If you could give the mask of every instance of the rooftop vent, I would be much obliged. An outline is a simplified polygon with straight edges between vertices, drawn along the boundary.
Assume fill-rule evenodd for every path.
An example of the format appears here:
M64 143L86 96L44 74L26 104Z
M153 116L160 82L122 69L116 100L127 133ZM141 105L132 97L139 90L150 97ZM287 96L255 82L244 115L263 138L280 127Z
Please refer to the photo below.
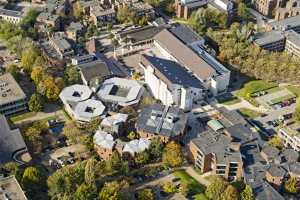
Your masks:
M71 95L74 97L80 97L82 95L78 92L76 91Z

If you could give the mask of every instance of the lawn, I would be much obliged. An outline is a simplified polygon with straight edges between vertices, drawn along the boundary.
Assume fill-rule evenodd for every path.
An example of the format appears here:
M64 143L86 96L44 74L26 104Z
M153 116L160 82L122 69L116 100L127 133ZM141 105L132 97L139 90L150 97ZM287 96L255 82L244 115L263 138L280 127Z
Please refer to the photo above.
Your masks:
M27 118L33 117L38 113L34 112L26 112L28 113L19 114L15 116L10 117L11 122L15 123L16 122L23 120Z
M173 174L175 177L180 178L182 182L185 182L188 186L189 190L194 194L203 194L205 191L205 186L202 185L192 177L183 170L178 170L173 173Z
M287 95L273 99L271 101L272 105L276 104L289 100L293 98L295 98L296 95L292 94L289 94Z
M262 115L262 113L246 108L241 108L238 110L241 115L247 118L253 118L251 119L258 117Z
M298 97L300 96L300 87L291 85L285 87L287 88L287 89Z
M217 99L218 103L226 105L231 105L236 104L241 102L242 101L238 98L234 96L219 96L221 97L217 97Z
M237 91L236 95L243 98L253 105L257 107L259 106L259 104L253 97L252 99L252 94L257 93L255 92L270 90L271 88L275 88L279 86L276 83L268 82L261 80L255 80L253 81L252 81L245 83L241 89ZM275 90L277 89L272 89Z
M193 198L195 200L207 200L209 199L205 196L206 195L202 193L200 194L194 195Z

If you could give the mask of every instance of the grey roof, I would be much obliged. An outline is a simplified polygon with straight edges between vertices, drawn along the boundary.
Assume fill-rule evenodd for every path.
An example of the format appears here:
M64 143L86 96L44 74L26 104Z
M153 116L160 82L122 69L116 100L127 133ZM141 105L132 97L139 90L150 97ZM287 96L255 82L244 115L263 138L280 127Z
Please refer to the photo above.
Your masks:
M278 158L280 151L276 148L269 145L265 145L262 149L261 151L267 155L268 156L268 160L276 160L274 159Z
M255 199L258 200L285 200L285 198L284 197L280 195L280 193L275 190L268 182L264 181L264 182L254 189Z
M300 48L300 34L299 34L296 32L292 30L290 30L286 32L286 40L291 42L294 45Z
M10 16L15 17L20 17L18 18L22 17L22 12L18 11L12 10L1 8L0 9L0 15Z
M116 143L116 142L111 134L106 133L105 131L97 130L97 131L93 137L94 138L94 142L98 145L103 148L112 150L114 147Z
M254 35L254 41L257 45L261 46L269 44L280 41L280 40L284 40L285 38L284 34L280 31L269 31L271 32L258 33Z
M284 177L286 173L286 172L281 166L271 163L267 171L268 171L269 174L271 174L271 176L276 177Z
M42 12L38 15L37 20L38 21L42 22L49 21L55 21L61 16L54 14L53 14L49 12Z
M103 105L101 101L93 99L89 99L87 100L75 103L73 107L74 118L76 118L76 120L87 121L87 122L91 120L96 117L103 115L105 110L105 106Z
M236 124L227 128L226 130L230 135L233 139L233 140L237 142L244 143L252 139L252 132L249 124L244 124L238 123L240 124Z
M174 36L171 32L166 29L165 29L160 32L154 37L155 41L167 51L174 57L183 65L195 74L198 78L202 80L202 81L207 80L213 76L216 75L216 72L212 66L211 66L194 52L194 51L189 48L182 42Z
M166 106L158 104L153 104L153 105L143 108L138 117L136 124L137 129L140 130L150 133L164 136L168 137L173 138L183 133L186 127L187 121L187 115L179 108L178 107Z
M88 87L89 86L76 84L64 88L61 92L59 96L63 103L66 104L70 102L78 102L83 101L89 99L92 94L92 90Z
M196 33L189 27L187 25L181 24L177 24L179 25L172 26L169 30L179 39L184 43L187 45L200 40L203 40L203 38L201 37Z
M27 199L23 191L15 177L16 176L10 176L8 177L0 178L0 188L2 188L0 194L0 199L3 200L9 199L12 200L27 200Z
M287 149L284 149L281 154L282 155L284 160L289 163L297 162L299 158L299 153L293 149L289 149L291 148Z
M66 39L57 37L55 37L51 38L52 41L55 45L56 46L58 47L60 51L64 51L70 49L71 49L71 45L70 44Z
M0 76L0 105L4 105L8 103L11 103L17 101L26 99L26 95L10 73L6 73L6 74Z
M139 28L128 30L129 31L125 31L118 33L118 34L120 38L125 38L126 36L130 39L132 43L136 43L140 41L148 40L152 38L163 29L162 27L158 26L146 26L144 27Z
M202 132L198 138L192 140L192 144L193 142L202 152L205 155L213 153L215 156L217 165L218 164L227 164L231 162L241 162L242 160L241 154L239 151L235 151L230 149L231 142L231 138L221 133L215 132L208 130L209 131Z
M83 25L79 22L71 22L71 23L67 28L67 30L72 31L81 31L83 29Z
M289 165L289 171L294 174L296 174L300 176L300 162L295 162L297 163L293 163Z
M149 139L145 138L141 138L139 139L131 140L130 142L126 143L123 149L123 152L127 152L131 154L131 155L135 155L136 153L140 153L144 151L149 148L151 141Z
M182 85L182 86L198 88L203 88L202 83L182 66L174 61L161 58L147 55L142 55L141 62L145 65L149 65L156 70L154 70L154 73L162 79L168 84L168 87L172 88L172 84Z
M79 68L82 74L87 81L89 81L96 77L105 77L110 75L111 74L106 63L100 60L96 60L94 61L85 63L78 65Z
M6 119L3 115L0 115L0 164L4 164L8 162L13 161L13 157L16 152L27 149L26 145L20 132L19 129L17 129L11 130Z
M243 125L247 124L247 121L235 110L229 110L224 107L221 107L217 110L225 117L221 119L220 119L223 125L225 125L227 127L231 126L235 124L243 124Z
M292 28L300 26L300 15L296 15L298 16L290 17L279 21L275 21L268 24L272 27L273 27L274 30L281 30L286 29L284 30L292 29Z
M105 80L101 87L97 93L97 96L102 100L106 102L119 104L121 106L126 106L136 104L138 103L144 91L144 89L137 81L133 80L125 79L115 77Z

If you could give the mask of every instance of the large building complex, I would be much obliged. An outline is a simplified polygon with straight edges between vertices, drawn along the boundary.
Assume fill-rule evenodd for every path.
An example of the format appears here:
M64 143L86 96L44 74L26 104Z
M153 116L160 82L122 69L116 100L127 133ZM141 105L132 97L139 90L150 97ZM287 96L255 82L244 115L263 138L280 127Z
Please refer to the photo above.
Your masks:
M154 47L147 52L141 57L140 66L144 69L145 77L145 81L149 86L155 98L159 99L166 105L177 105L186 110L190 110L194 102L204 98L205 96L210 94L215 95L226 91L229 84L230 76L230 72L214 58L205 51L201 46L203 42L200 38L193 38L193 34L189 36L181 33L182 30L164 29L154 37Z
M277 5L275 11L275 18L276 20L280 20L295 16L300 14L300 1L298 0L277 0Z
M0 19L7 21L14 24L18 24L20 21L21 23L21 21L23 17L23 13L19 11L11 10L3 8L0 8Z
M25 93L23 91L15 80L11 74L7 73L1 76L0 77L0 114L9 115L19 112L25 111L27 108L27 102Z
M275 9L277 4L277 0L254 0L253 2L255 9L264 15L269 17L273 17L271 16L274 15L274 9Z
M300 152L300 133L295 128L290 126L291 127L287 126L288 127L284 127L279 130L278 135L284 142L284 145L293 149L296 151Z

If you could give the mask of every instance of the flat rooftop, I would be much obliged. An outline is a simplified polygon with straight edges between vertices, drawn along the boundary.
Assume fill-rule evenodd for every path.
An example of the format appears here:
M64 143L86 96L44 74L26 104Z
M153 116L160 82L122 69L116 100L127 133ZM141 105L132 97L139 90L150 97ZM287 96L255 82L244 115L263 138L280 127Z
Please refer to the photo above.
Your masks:
M0 77L0 105L3 105L21 100L27 99L25 94L19 85L15 80L11 74L7 73L1 76Z
M27 199L23 191L18 182L14 176L9 176L11 177L0 178L0 189L1 187L0 195L0 199L3 200L9 199L14 200L27 200Z
M300 26L300 15L296 15L298 16L291 17L278 21L276 21L269 23L269 26L272 26L274 30L284 29L286 30L290 29L294 27Z
M290 30L285 33L287 33L286 35L287 41L291 41L289 42L293 43L293 45L300 47L300 34L299 34L296 32L292 30Z
M169 30L170 31L179 39L187 45L198 41L201 40L205 40L196 33L189 27L187 25L181 24L176 25L172 26Z
M69 102L78 102L83 101L89 99L92 94L92 90L88 87L89 86L76 84L64 88L61 92L59 96L61 100L62 100L64 104L67 104Z
M281 40L284 40L285 38L284 34L280 31L271 31L269 32L259 33L254 36L255 37L254 41L257 45L261 46L272 43L277 42Z
M21 150L26 150L27 148L19 129L17 129L11 130L5 116L1 115L0 116L0 164L4 164L8 162L13 161L13 157L15 153Z
M22 12L18 11L12 10L1 8L0 9L0 15L9 16L16 17L20 17L18 18L22 17Z

